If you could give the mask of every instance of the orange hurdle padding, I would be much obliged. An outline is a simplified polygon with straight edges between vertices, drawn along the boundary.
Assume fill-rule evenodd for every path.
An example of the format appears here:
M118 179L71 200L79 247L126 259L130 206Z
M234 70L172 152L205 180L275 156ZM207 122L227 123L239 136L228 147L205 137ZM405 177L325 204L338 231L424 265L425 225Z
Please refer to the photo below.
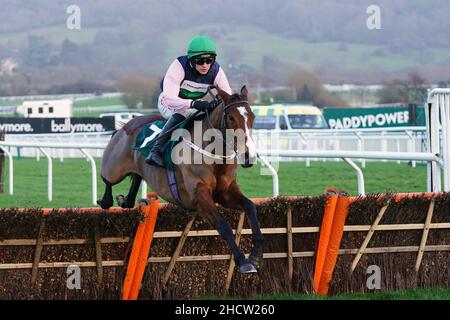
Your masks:
M145 216L145 221L140 223L136 232L132 250L123 287L122 298L124 300L136 300L138 296L142 280L145 270L153 236L158 212L159 200L156 194L150 191L147 196L148 205L141 207L141 210Z
M349 197L345 196L338 196L338 199L334 216L329 240L325 259L318 289L317 293L320 295L327 295L329 290L330 283L332 279L332 276L336 263L340 246L341 239L342 239L345 222L348 213L348 209L350 202Z
M131 290L132 283L134 276L136 268L141 245L145 230L145 222L141 222L139 225L134 238L132 251L130 255L126 275L124 282L122 294L122 299L127 301Z
M324 212L324 216L322 222L320 230L320 234L319 243L317 249L316 259L315 263L314 280L314 288L317 293L319 290L319 286L327 251L334 216L338 197L337 195L333 195L328 197Z
M404 199L416 197L422 197L426 199L430 199L436 196L442 195L444 193L440 192L417 192L413 193L398 193L392 194L393 198L392 200L396 202L400 201ZM361 196L357 197L350 197L350 201L353 202L364 198L366 196ZM379 199L381 199L387 194L380 194L378 195Z

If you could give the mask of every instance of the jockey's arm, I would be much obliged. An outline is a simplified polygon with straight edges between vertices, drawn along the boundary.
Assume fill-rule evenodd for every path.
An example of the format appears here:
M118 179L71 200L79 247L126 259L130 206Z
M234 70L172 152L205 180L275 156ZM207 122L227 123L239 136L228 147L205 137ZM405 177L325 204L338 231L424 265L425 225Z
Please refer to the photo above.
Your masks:
M178 96L179 95L180 87L185 75L183 68L179 61L176 58L169 67L167 72L164 78L163 86L163 90L161 98L161 104L165 107L173 111L189 109L191 105L192 99L183 99Z
M183 68L179 61L176 59L169 67L164 79L163 86L163 92L161 98L161 104L165 107L171 110L175 111L179 111L189 109L193 100L191 99L184 99L179 97L180 87L185 75ZM220 68L218 73L214 81L214 85L218 87L223 90L229 94L232 94L231 88L229 84L228 80L222 68Z
M220 67L219 71L214 81L214 85L218 87L230 95L232 94L232 91L227 78L222 68Z

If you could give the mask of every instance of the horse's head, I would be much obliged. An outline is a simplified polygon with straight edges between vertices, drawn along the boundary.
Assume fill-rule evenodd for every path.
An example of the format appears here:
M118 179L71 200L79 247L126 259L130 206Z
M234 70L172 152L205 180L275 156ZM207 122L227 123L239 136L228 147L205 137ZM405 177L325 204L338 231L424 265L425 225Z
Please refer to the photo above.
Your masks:
M255 117L254 113L252 111L248 102L248 91L245 85L241 89L240 94L236 94L230 95L218 88L217 89L224 102L223 116L227 133L232 132L233 143L238 154L238 162L245 168L250 167L255 163L257 155L254 142L251 136L251 132Z

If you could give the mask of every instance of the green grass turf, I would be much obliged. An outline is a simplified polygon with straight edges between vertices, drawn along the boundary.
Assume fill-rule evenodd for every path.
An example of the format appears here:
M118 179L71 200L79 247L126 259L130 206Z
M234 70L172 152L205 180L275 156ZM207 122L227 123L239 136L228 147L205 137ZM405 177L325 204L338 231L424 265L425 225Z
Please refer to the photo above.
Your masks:
M4 45L8 45L9 41L15 44L26 44L29 36L45 37L47 41L54 44L56 43L60 43L67 39L78 44L90 43L94 41L98 32L111 31L116 31L119 27L113 27L111 26L94 28L85 26L79 30L71 30L67 28L65 24L58 24L60 25L38 28L34 28L29 30L16 32L5 32L7 33L0 32L0 44Z
M91 107L106 106L110 106L123 105L123 103L120 97L99 97L95 98L79 100L75 100L73 103L73 107L75 108L80 107L78 108L85 107Z
M73 117L92 117L96 118L101 114L111 112L116 112L118 111L98 110L94 110L96 111L89 110L89 107L95 107L118 106L123 106L124 111L127 107L123 103L120 97L96 97L96 98L81 100L75 100L73 104L74 109L73 110Z
M13 197L7 193L8 187L7 160L5 164L4 187L4 193L0 195L0 207L91 207L91 172L90 163L83 159L66 159L61 163L57 158L53 162L53 202L47 202L47 162L44 158L39 161L28 158L16 159L14 163L15 181L14 186L15 193ZM310 168L306 168L305 162L281 163L278 171L280 180L280 194L285 195L320 195L326 187L340 187L355 195L357 189L355 176L352 170L345 164L341 162L319 162L312 162ZM368 162L364 171L366 182L366 192L371 193L378 193L386 191L407 192L416 192L425 191L426 167L419 164L417 168L412 168L405 164L374 162ZM360 293L339 295L328 297L302 294L296 295L279 295L257 296L251 299L264 300L375 300L450 299L450 291L438 288L392 292L375 292L367 294ZM256 166L250 169L239 169L239 177L238 181L244 193L251 197L266 197L271 196L272 180L270 176L261 174L261 166ZM126 193L129 187L128 179L113 188L113 194ZM103 190L103 182L98 178L98 193L100 197ZM234 299L226 297L202 297L199 299ZM100 169L100 159L97 159L97 168Z
M379 68L394 71L421 65L432 65L446 61L450 52L450 49L430 48L424 50L414 50L407 54L398 54L392 53L385 46L347 43L346 50L339 50L340 42L307 42L300 39L289 39L267 31L259 27L247 25L232 26L223 24L215 24L213 25L205 25L188 28L181 28L168 33L166 55L167 59L166 64L170 63L170 57L175 57L185 51L186 42L194 35L202 33L206 30L215 31L222 36L217 40L218 50L221 57L220 61L226 61L228 55L232 52L238 52L239 59L238 64L245 64L255 67L260 67L264 56L276 57L281 61L289 61L306 65L310 67L319 66L331 62L350 69L369 68ZM385 52L385 56L375 56L374 52L381 49ZM242 42L245 42L245 46L241 46Z
M375 291L370 293L351 293L325 297L317 295L311 294L278 295L256 296L249 299L250 300L450 300L450 291L442 288L431 288L429 289L418 289L402 291L384 292ZM241 299L237 297L227 297L205 296L206 297L201 297L197 300L226 300Z
M94 97L96 98L82 99L83 100L78 99L73 101L73 107L75 108L92 107L105 106L109 106L124 105L120 97ZM23 100L14 100L0 99L0 106L15 106L23 104Z
M23 102L23 100L14 100L4 99L0 99L0 106L14 106L21 105Z
M4 174L4 191L0 196L0 207L92 207L91 178L91 167L89 162L84 159L74 159L67 158L61 163L58 158L53 160L53 202L48 202L47 197L47 160L41 157L40 162L33 158L14 159L14 196L9 195L8 160L5 161ZM351 168L343 162L318 162L311 162L311 167L307 168L304 162L281 163L278 171L280 184L280 195L307 195L314 196L321 195L326 187L335 187L344 189L353 195L357 195L357 183L356 176ZM386 191L403 192L421 192L426 191L426 165L420 165L413 168L404 163L400 164L389 162L368 162L366 167L363 171L365 177L366 193L381 193ZM249 197L270 197L272 193L272 177L268 175L261 175L261 167L258 165L248 169L239 168L238 182L243 192ZM127 177L122 183L113 187L113 195L126 194L130 185L130 181ZM103 194L104 187L99 175L102 162L97 158L97 181L98 198Z

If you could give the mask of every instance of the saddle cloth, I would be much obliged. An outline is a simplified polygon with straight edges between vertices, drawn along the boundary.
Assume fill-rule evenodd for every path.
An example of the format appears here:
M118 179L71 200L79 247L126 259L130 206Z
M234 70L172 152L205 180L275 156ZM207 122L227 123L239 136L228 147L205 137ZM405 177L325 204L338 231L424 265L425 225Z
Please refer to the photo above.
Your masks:
M143 126L136 138L136 140L133 149L139 152L145 157L147 157L156 141L156 139L167 121L168 120L159 120L154 122L149 123ZM173 167L173 163L171 159L171 153L175 145L180 141L172 141L169 139L164 145L161 150L164 156L165 163L167 168L172 169Z

